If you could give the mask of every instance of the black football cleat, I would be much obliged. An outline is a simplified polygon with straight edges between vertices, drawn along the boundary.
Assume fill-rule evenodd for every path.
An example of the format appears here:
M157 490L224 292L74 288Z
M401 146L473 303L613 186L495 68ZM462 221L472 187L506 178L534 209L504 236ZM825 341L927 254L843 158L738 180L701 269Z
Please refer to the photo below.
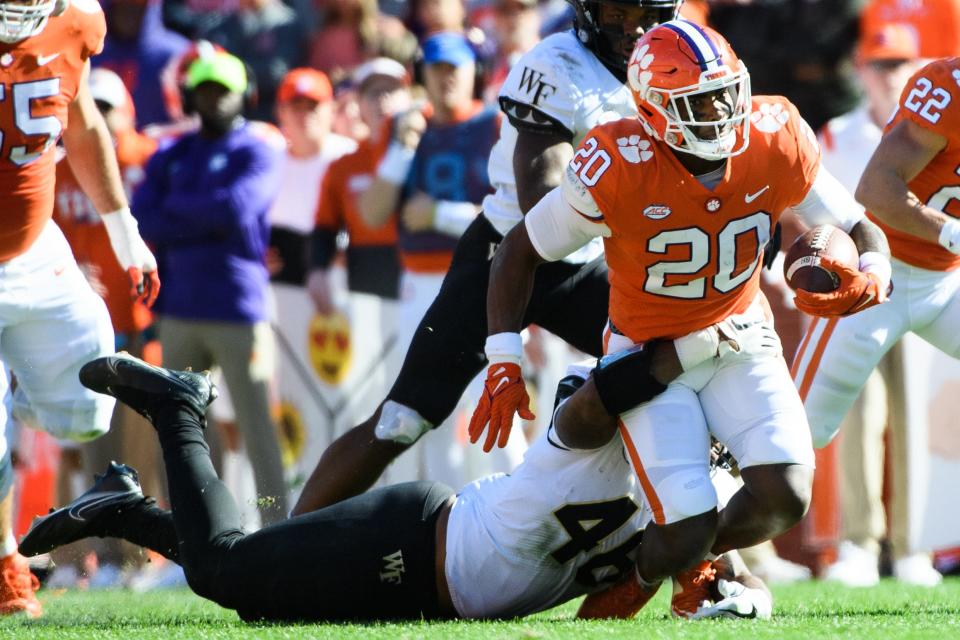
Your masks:
M104 514L114 514L153 498L144 498L138 479L137 472L127 465L111 462L103 475L96 475L93 487L65 506L51 511L48 515L35 518L30 529L19 545L21 555L32 557L87 537L101 535L99 521Z
M85 364L79 372L80 381L85 387L103 394L112 396L153 422L152 412L166 403L179 403L191 408L203 422L208 405L219 395L208 372L179 371L153 366L123 351L114 355L98 358Z

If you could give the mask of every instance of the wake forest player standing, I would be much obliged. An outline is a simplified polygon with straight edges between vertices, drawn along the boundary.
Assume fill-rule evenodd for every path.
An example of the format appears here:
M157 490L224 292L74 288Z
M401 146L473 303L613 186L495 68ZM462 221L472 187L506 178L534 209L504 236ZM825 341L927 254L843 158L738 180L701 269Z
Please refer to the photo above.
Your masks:
M485 313L490 261L500 240L542 196L560 183L564 167L585 134L597 124L637 114L625 81L626 66L634 44L643 31L675 17L680 0L570 0L577 12L574 30L550 36L517 61L500 92L500 105L507 116L489 162L489 176L498 191L484 200L482 213L461 238L440 292L418 327L399 376L380 409L371 418L339 438L326 450L293 511L300 514L336 502L369 489L392 460L451 413L470 380L484 367ZM609 289L603 257L587 261L589 253L539 269L524 324L536 323L585 352L599 357Z

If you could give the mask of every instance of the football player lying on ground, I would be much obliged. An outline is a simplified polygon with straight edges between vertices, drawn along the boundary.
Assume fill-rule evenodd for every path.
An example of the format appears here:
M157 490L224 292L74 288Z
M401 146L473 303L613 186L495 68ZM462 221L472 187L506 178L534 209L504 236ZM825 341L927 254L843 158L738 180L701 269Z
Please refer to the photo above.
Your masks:
M119 537L154 550L182 565L192 591L238 613L243 620L301 621L310 620L515 617L543 610L586 593L599 591L633 569L635 553L650 513L617 439L590 451L563 446L564 431L551 428L529 450L523 463L511 475L493 475L470 484L457 495L439 483L415 482L386 487L248 534L243 531L236 503L216 475L203 434L205 411L217 394L206 374L159 369L123 353L89 362L80 373L84 386L115 397L150 419L158 433L167 473L172 511L165 511L143 496L132 468L113 463L91 490L70 504L36 521L20 547L25 555L36 555L87 536ZM716 584L715 603L703 603L699 617L732 616L769 617L772 602L766 588L731 554L732 570ZM664 343L620 359L648 367L651 357L670 360L674 376L680 372L674 349ZM560 386L569 393L584 381L589 369L581 367Z
M548 194L506 235L494 258L488 290L487 389L470 423L470 436L475 443L489 424L484 447L504 442L515 413L529 411L521 367L521 323L539 264L562 259L597 237L603 237L611 287L605 350L610 355L654 339L672 339L727 320L738 326L769 322L769 310L759 288L761 253L782 211L792 207L810 226L828 222L850 233L860 253L859 268L822 260L838 276L839 288L830 293L797 292L797 307L817 316L848 315L885 301L892 272L884 233L865 217L848 192L820 166L817 140L793 105L782 96L751 96L749 74L725 40L713 30L678 19L650 29L638 41L626 74L641 116L598 125L588 133L569 165L561 185ZM636 584L624 587L640 600L651 597L664 579L680 580L671 608L679 616L694 615L714 557L726 551L760 544L798 523L809 505L814 463L810 432L799 396L779 349L775 352L740 352L692 367L651 401L639 406L602 397L607 410L619 419L600 416L588 422L601 442L618 428L653 515L640 550ZM711 434L738 460L745 485L721 512L708 475Z

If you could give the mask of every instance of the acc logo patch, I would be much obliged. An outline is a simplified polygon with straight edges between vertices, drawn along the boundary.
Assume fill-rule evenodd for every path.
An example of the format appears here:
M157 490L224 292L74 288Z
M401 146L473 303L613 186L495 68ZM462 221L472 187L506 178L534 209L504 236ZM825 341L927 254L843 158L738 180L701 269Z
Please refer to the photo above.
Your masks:
M644 216L654 220L659 220L665 218L673 212L668 206L664 205L653 204L646 207L643 211Z
M635 164L647 161L653 157L653 152L650 150L651 144L649 140L643 139L638 135L635 134L628 137L622 137L617 139L618 149L622 157L631 163Z
M761 103L757 109L751 113L751 121L758 130L765 133L774 133L780 130L788 121L790 116L789 112L785 111L782 104L776 103Z

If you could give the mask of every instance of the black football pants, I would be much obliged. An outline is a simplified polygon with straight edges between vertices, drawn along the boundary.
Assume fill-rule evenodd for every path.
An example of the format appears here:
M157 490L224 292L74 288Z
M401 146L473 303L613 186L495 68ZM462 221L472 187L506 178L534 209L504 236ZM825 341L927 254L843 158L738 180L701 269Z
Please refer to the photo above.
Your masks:
M388 399L412 408L433 425L440 425L453 410L469 383L485 365L484 342L487 336L486 303L492 257L502 238L482 213L471 224L458 242L451 264L437 296L418 325L395 384L388 395ZM537 324L583 352L598 357L602 355L602 334L607 321L609 290L607 266L602 255L587 264L552 262L542 264L537 270L523 325Z
M250 534L242 531L240 514L235 501L214 471L200 421L193 413L174 405L161 410L155 421L166 467L172 511L166 511L147 503L104 519L99 535L123 538L154 550L182 565L190 587L199 595L238 612L243 619L273 621L428 618L439 616L435 579L435 525L442 507L454 493L440 483L412 482L373 491L315 512L277 523Z

